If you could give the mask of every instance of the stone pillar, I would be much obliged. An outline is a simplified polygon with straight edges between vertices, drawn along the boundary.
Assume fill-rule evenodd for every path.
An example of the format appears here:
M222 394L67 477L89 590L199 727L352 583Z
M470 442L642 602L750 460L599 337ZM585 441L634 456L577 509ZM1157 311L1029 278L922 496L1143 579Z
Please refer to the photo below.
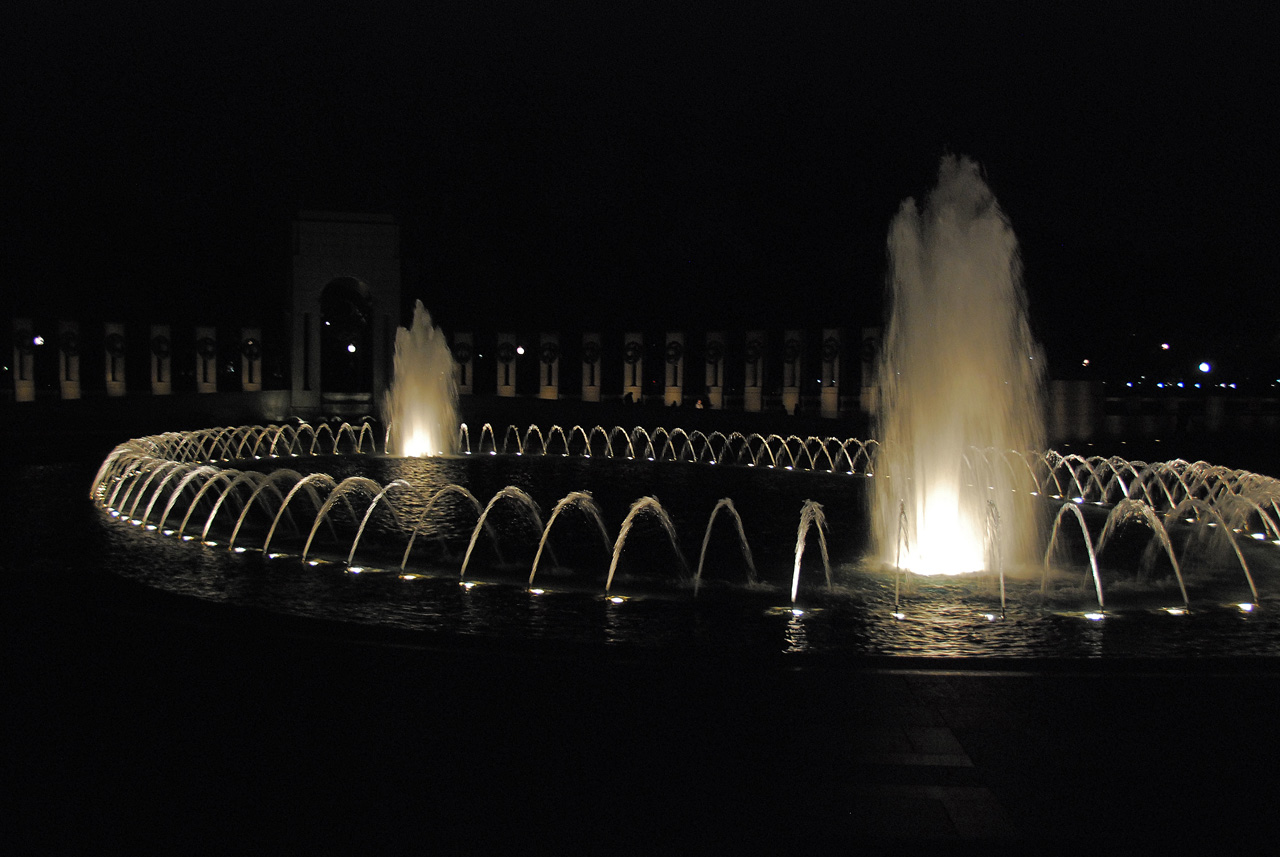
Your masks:
M13 321L13 377L16 402L29 402L35 400L35 387L34 370L35 364L34 353L37 338L33 331L31 319L16 317Z
M583 338L583 358L582 401L587 402L597 402L601 400L600 366L602 351L600 333L584 333Z
M124 326L119 323L109 322L104 325L104 352L105 362L104 371L106 392L109 397L117 397L124 396L126 392L125 353L125 345Z
M801 375L803 368L803 333L798 330L787 330L784 334L782 404L788 414L797 414L800 399Z
M706 339L705 362L705 383L707 399L704 403L705 406L714 409L722 409L724 402L724 376L725 342L726 336L724 332L709 332Z
M516 338L514 334L500 333L497 337L497 347L496 351L497 365L497 395L504 397L514 397L516 393Z
M296 311L293 320L293 354L291 399L294 410L308 417L319 412L321 391L321 315L317 305L313 311Z
M197 392L202 394L217 393L218 366L218 349L216 335L216 328L209 326L198 326L195 330L196 344L195 380Z
M474 391L474 355L473 334L469 332L459 332L454 334L452 352L454 363L455 379L459 395L471 395Z
M822 333L820 411L822 418L838 418L840 409L840 378L842 353L839 329L823 329Z
M151 325L149 342L151 373L151 390L153 395L169 395L172 391L171 366L171 349L170 326L163 325Z
M879 394L876 372L881 347L880 338L881 332L878 327L862 328L862 338L860 351L861 371L861 385L860 406L862 411L869 414L877 411Z
M744 383L744 410L748 412L761 412L763 408L764 364L766 350L765 345L766 340L764 331L747 331L744 353L745 372Z
M59 376L60 395L63 400L79 399L81 394L79 339L78 322L63 320L58 322Z
M257 328L240 328L241 376L242 391L250 392L259 392L262 388L262 353L261 330Z
M629 393L632 401L638 404L642 401L643 391L643 334L638 332L625 334L624 342L623 391L624 401Z
M683 402L684 368L684 338L682 332L668 332L666 335L664 357L665 357L664 405L679 407Z
M539 368L540 380L539 399L555 400L559 398L559 384L560 350L558 333L548 332L541 332L539 342Z

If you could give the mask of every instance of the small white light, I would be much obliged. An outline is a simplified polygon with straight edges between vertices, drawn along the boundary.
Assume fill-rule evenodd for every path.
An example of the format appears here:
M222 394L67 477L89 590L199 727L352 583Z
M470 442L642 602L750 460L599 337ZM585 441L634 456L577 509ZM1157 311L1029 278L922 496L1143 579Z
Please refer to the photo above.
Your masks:
M1256 605L1252 603L1245 602L1237 605L1239 609L1243 612L1249 613L1253 611Z
M791 615L798 617L804 615L804 611L799 608L791 608Z
M530 594L535 595L541 595L545 594L545 590L540 588L534 588L529 590Z
M1161 349L1164 350L1170 350L1170 344L1166 342L1161 344Z
M1198 366L1199 371L1203 373L1209 373L1212 369L1211 365L1207 362L1200 362Z
M237 546L233 548L233 552L240 554L245 553L247 549L242 546Z
M308 566L314 567L318 566L321 562L318 560L311 560L307 562Z
M470 591L476 585L474 581L462 581L460 584L464 590Z
M355 344L349 344L347 347L347 351L354 354L357 349Z
M1169 615L1178 616L1186 615L1187 611L1185 608L1179 607L1166 607L1165 610Z
M1105 618L1103 613L1099 612L1090 612L1084 614L1084 618L1091 621L1099 621Z
M1266 533L1252 533L1251 536L1254 540L1262 541L1266 540Z
M516 351L517 355L522 355L526 352L523 346L517 346Z
M623 603L626 599L621 596L610 596L607 600L611 603L615 604L619 604Z
M42 346L45 344L45 340L43 336L36 335L33 339L33 344L37 346Z
M996 614L990 613L986 613L985 618L989 621L995 621L997 618Z
M905 613L896 611L891 614L895 619L900 620L905 619Z
M348 571L354 574L360 574L365 570L364 567L352 566L348 568Z

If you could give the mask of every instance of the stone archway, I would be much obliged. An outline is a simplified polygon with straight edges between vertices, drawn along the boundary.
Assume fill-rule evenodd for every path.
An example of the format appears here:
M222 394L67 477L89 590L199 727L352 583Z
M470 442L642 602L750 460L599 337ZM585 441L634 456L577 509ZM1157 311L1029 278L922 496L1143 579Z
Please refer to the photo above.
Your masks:
M294 245L292 312L292 410L301 417L336 415L351 417L377 414L391 374L395 333L400 317L401 278L398 228L391 216L303 211L293 225Z
M323 394L339 393L353 401L359 395L373 396L373 309L372 292L367 284L353 277L340 277L332 280L322 289L320 297L321 326L321 374Z

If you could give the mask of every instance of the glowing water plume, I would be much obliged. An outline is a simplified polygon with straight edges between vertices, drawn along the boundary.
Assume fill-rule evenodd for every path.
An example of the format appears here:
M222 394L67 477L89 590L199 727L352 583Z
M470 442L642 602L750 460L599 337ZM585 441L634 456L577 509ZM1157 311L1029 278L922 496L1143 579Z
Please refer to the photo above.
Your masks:
M1040 541L1030 495L1015 485L1012 471L1001 463L1006 453L1043 448L1043 358L1029 330L1018 246L1011 227L973 161L949 156L941 162L938 183L921 211L912 199L904 201L889 231L888 320L879 364L877 430L880 443L877 472L875 532L878 554L892 562L898 547L899 510L905 507L913 537L899 565L921 575L979 571L987 565L985 540L988 500L996 504L1001 522L999 552L1009 566L1025 565L1035 557Z
M457 448L458 423L457 414L458 393L452 356L442 331L433 325L431 317L421 301L416 301L411 328L399 328L396 335L393 380L384 400L384 416L388 426L386 445L388 454L417 457L456 453Z

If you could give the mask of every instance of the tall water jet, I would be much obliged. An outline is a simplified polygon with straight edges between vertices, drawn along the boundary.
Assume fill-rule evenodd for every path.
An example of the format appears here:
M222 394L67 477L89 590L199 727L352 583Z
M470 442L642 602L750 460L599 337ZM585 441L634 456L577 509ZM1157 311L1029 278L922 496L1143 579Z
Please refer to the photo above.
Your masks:
M388 454L417 457L456 453L458 424L457 412L458 394L452 355L441 329L433 325L431 317L421 301L416 301L411 328L399 328L396 335L393 379L384 401L384 418L388 427L386 446Z
M981 571L987 564L985 547L989 501L995 504L1001 522L999 551L1007 566L1033 562L1040 541L1028 486L1017 480L1016 454L1043 448L1043 355L1030 333L1019 249L1011 226L973 160L948 156L940 164L938 182L921 211L912 198L903 202L888 235L887 322L879 363L877 435L881 443L877 467L874 526L879 556L892 563L899 545L900 509L905 509L910 535L899 566L924 575Z

